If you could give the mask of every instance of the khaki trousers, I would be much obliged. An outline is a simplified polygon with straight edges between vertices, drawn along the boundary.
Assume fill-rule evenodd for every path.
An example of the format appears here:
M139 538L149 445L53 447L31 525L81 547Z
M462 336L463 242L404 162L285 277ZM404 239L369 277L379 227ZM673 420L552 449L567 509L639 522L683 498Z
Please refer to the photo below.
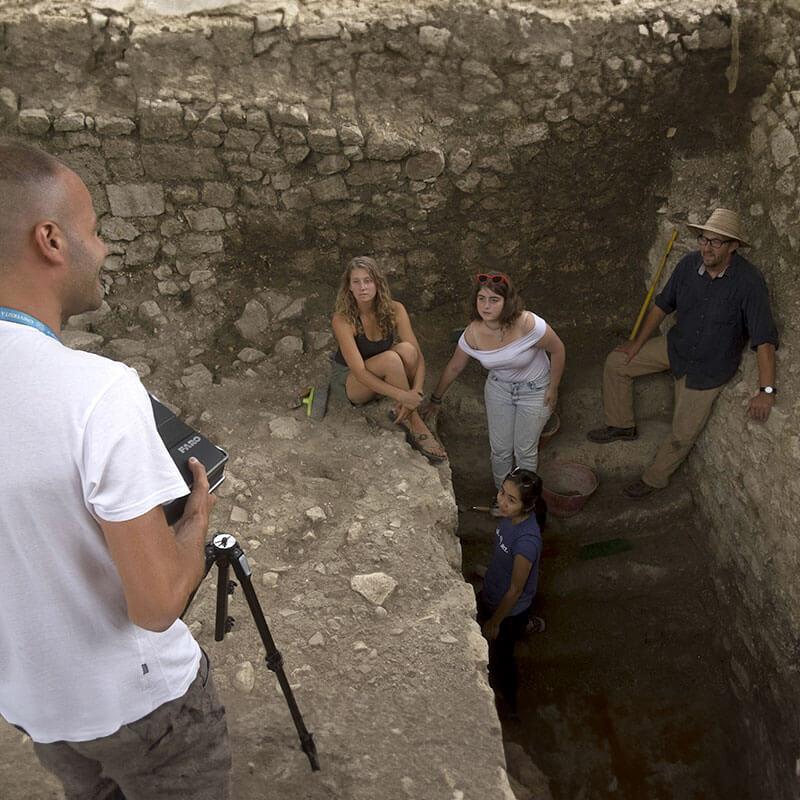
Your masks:
M725 385L705 390L685 388L685 377L674 381L675 405L670 435L662 442L654 460L643 474L642 479L646 484L658 488L667 487L671 476L686 457L710 416L714 401ZM633 381L634 377L665 371L670 368L668 357L666 335L649 339L636 356L627 365L625 352L612 351L606 359L603 382L603 396L605 423L610 426L626 428L635 426L633 403Z

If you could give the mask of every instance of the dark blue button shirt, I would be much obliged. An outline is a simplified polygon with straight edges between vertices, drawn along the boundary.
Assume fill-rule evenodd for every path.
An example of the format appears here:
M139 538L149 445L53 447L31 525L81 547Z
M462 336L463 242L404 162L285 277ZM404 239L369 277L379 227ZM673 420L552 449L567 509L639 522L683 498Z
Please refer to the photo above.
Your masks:
M704 268L701 253L697 251L688 254L679 262L664 289L655 299L655 304L667 314L676 312L677 321L668 334L668 352L671 370L677 379L686 376L686 387L693 389L709 389L722 385L731 379L738 368L745 343L749 338L752 350L767 342L778 346L777 329L772 316L766 284L759 270L735 251L724 273L713 280Z

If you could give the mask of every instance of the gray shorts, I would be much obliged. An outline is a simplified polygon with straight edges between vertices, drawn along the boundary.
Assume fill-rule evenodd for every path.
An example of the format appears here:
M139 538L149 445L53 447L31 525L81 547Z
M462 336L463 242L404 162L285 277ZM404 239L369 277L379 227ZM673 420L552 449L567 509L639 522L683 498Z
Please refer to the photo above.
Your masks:
M353 407L363 407L379 399L377 396L362 403L356 403L349 399L347 395L346 384L350 370L347 365L343 365L332 359L329 382L329 397L334 398L339 402L344 402Z
M346 364L344 365L340 364L336 361L332 359L331 363L329 383L329 396L338 400L350 402L346 392L346 385L347 377L350 371Z
M146 716L106 737L84 742L33 743L38 760L64 784L66 800L172 800L185 797L194 800L230 800L231 755L224 708L218 700L207 655L203 652L197 676L184 696L164 704Z

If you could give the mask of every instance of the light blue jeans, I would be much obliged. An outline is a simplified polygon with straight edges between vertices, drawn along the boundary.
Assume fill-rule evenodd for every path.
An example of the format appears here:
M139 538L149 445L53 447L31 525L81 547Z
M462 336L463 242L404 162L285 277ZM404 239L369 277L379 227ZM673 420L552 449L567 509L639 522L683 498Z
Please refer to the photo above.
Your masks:
M491 453L491 463L493 476L496 487L500 487L504 478L515 466L534 471L538 468L538 442L542 431L552 412L544 403L544 396L550 382L549 372L536 381L522 382L511 382L499 380L490 373L486 380L484 393Z

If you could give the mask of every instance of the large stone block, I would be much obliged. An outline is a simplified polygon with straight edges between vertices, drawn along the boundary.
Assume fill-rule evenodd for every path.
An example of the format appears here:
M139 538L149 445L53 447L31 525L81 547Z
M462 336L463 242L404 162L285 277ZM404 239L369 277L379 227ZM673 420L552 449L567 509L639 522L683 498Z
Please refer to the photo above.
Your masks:
M452 35L450 31L444 28L439 28L427 25L420 27L418 36L420 46L427 51L441 55L446 53L448 43Z
M782 169L798 156L798 147L796 139L786 126L781 124L774 129L770 137L770 145L775 165L780 169Z
M296 33L298 38L302 41L319 41L338 38L341 32L341 26L338 21L329 19L320 22L303 24L298 25Z
M283 148L283 155L287 163L293 165L297 165L303 162L307 158L311 151L306 145L291 145Z
M106 216L101 223L101 233L103 238L112 241L131 241L135 239L139 236L140 232L136 226L125 220L119 218Z
M225 220L219 209L213 207L197 210L187 210L184 212L187 220L193 231L223 231L226 227Z
M271 13L263 14L256 16L255 21L255 28L256 32L261 34L269 32L281 26L283 19L283 15L279 10Z
M308 132L308 143L312 150L317 152L330 154L338 152L339 148L339 144L337 132L334 128L329 129L313 129Z
M307 127L309 123L309 115L305 106L301 104L288 105L283 103L279 103L269 111L273 125L279 126L284 125L302 127Z
M221 236L217 235L208 235L201 233L188 233L179 237L177 241L179 253L185 256L195 256L216 253L224 252L224 244Z
M339 130L339 137L343 145L350 146L362 146L365 140L364 136L359 126L355 123L343 123Z
M247 205L255 207L276 207L278 203L277 193L270 185L255 184L241 187L240 192L241 202Z
M157 256L160 246L159 238L151 234L144 234L131 243L126 250L125 257L125 263L129 266L138 266L152 263Z
M140 158L132 158L109 159L107 163L113 180L121 183L141 180L144 176L144 170Z
M286 169L287 163L279 154L271 153L253 152L247 157L250 165L267 173L273 173L280 172Z
M133 132L136 127L136 123L131 119L127 117L102 113L98 113L95 117L95 128L98 133L107 136L114 136L127 135Z
M317 171L323 175L331 175L345 170L350 166L350 162L343 154L334 154L330 155L326 155L317 162Z
M89 185L106 183L108 176L105 160L98 149L76 149L60 155L61 160L77 173L85 183Z
M222 165L213 150L166 144L142 144L142 159L146 174L155 180L190 180L194 179L213 180L222 178L224 174Z
M398 133L385 127L376 127L370 133L367 141L366 150L367 158L384 161L399 161L410 153L412 144L409 140Z
M258 145L262 137L260 133L255 130L251 130L238 128L235 128L228 131L224 138L224 145L226 149L234 150L251 151Z
M83 130L77 131L66 132L64 138L66 148L73 149L83 147L95 147L99 148L101 144L100 140L90 131Z
M281 198L285 208L292 210L304 209L310 207L313 203L313 198L311 193L308 188L304 187L293 188L282 193Z
M102 147L105 156L110 159L121 159L132 158L138 156L138 149L137 144L134 140L123 138L111 137L103 140Z
M258 300L250 300L246 305L241 316L234 324L240 334L245 340L253 342L260 342L262 334L269 328L270 316L265 307Z
M527 146L541 142L549 138L550 133L548 124L543 122L541 123L534 123L522 126L516 126L509 129L505 132L504 136L507 146L512 147L522 147Z
M308 141L306 135L303 131L296 127L286 126L287 127L278 128L277 133L284 145L306 145Z
M405 165L405 171L409 179L421 181L433 179L441 174L444 171L445 161L443 153L437 149L418 154L409 158Z
M51 123L47 112L43 109L24 109L18 113L17 124L19 132L31 136L43 136L50 128Z
M139 122L141 137L145 139L177 139L186 137L186 131L183 124L183 108L176 100L163 101L156 100L142 105L139 111Z
M164 191L160 184L149 183L151 184L109 184L106 188L109 202L114 217L132 217L155 216L163 214L165 210Z
M251 109L246 112L246 119L245 124L248 129L262 131L269 130L270 126L267 114L264 110L258 109Z
M383 185L394 183L400 175L401 171L400 165L396 163L376 162L364 161L352 165L343 177L350 186Z
M222 109L220 105L215 105L208 111L200 123L200 127L206 130L217 134L226 132L228 128L222 117Z
M462 147L458 147L449 154L448 165L449 170L455 174L461 175L471 166L473 158L471 151Z
M235 188L229 184L217 182L208 182L202 188L202 200L212 206L227 208L235 204L236 194Z
M327 202L348 199L349 195L347 186L341 176L336 175L311 185L311 191L315 200L319 202Z
M79 111L66 111L59 116L53 123L53 127L55 131L66 132L82 131L85 126L85 115Z

